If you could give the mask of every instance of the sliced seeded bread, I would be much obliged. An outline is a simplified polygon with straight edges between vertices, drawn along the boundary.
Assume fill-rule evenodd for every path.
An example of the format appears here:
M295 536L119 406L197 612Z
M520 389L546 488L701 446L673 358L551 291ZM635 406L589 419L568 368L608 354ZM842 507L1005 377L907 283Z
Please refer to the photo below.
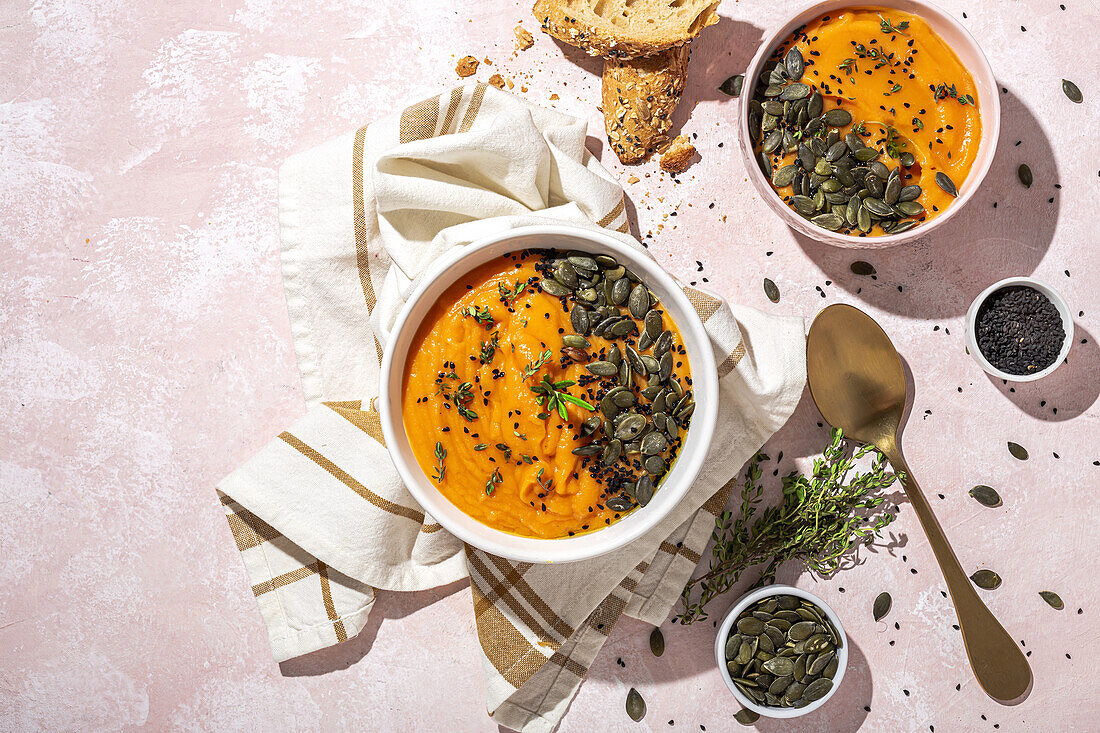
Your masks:
M612 149L624 164L643 162L656 149L661 149L668 140L667 134L672 125L672 116L684 89L690 49L688 43L653 56L634 59L605 59L602 80L602 103L606 132Z
M536 0L533 12L543 31L562 41L581 48L590 54L613 58L629 58L653 55L690 41L705 27L718 21L716 10L721 0Z

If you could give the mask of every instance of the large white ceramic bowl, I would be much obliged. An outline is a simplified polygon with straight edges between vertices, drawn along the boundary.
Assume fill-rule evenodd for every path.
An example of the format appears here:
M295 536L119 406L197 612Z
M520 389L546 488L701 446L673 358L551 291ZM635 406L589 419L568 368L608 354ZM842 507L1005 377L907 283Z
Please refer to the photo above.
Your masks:
M443 255L421 281L401 311L390 334L381 367L381 390L378 405L384 437L395 466L410 492L425 511L456 537L482 550L517 561L540 563L560 563L589 559L620 548L650 530L680 502L698 474L715 430L718 401L717 371L709 339L698 316L680 287L646 254L602 233L564 225L521 227L455 249ZM616 523L591 533L558 539L542 539L523 537L493 529L462 512L443 496L422 471L411 450L401 415L401 396L408 351L420 323L444 290L476 267L505 253L534 248L577 250L613 256L636 273L656 295L679 328L690 362L696 406L678 457L648 505L637 509Z
M866 249L886 248L914 240L930 233L956 215L967 203L981 184L993 161L999 135L1000 117L999 89L992 69L976 41L960 23L947 13L931 3L915 0L880 0L875 6L895 9L923 18L956 54L972 76L977 88L982 133L976 158L969 174L959 187L959 196L947 209L931 219L905 232L892 235L860 237L830 231L813 224L792 210L778 195L757 164L749 131L748 108L760 72L776 47L786 40L796 28L831 11L867 5L853 0L825 0L806 7L792 16L788 21L765 39L746 71L740 107L739 128L741 147L749 177L768 206L792 228L810 238L839 247Z
M985 289L971 304L966 315L966 339L969 353L982 369L992 376L1011 382L1028 382L1040 379L1050 374L1065 361L1073 342L1074 328L1072 313L1063 297L1049 286L1042 282L1030 277L1013 277L996 282ZM1058 311L1062 321L1065 337L1057 357L1054 362L1044 369L1030 374L1021 375L1011 374L998 369L989 362L978 346L976 335L976 321L978 312L984 302L995 292L1013 286L1029 287L1039 292L1051 301Z
M720 627L715 643L715 653L716 661L725 684L740 704L762 716L786 719L799 717L815 710L825 704L838 691L844 676L848 659L848 641L843 627L837 614L822 600L813 594L791 586L774 584L756 589L742 597L730 610ZM811 602L822 610L837 632L842 645L836 651L838 669L833 678L834 685L825 696L801 708L785 708L760 705L740 691L733 682L725 661L725 644L738 617L748 606L764 598L776 595L792 595Z

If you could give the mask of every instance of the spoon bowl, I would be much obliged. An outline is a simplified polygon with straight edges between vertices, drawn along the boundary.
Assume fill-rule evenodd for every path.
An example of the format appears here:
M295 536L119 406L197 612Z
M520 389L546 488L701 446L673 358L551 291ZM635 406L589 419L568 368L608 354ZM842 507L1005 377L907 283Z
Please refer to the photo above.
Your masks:
M887 458L899 477L943 573L959 622L968 659L981 687L992 699L1005 704L1020 702L1029 690L1033 676L1025 656L980 598L960 565L936 517L907 466L900 449L898 433L908 397L902 361L887 334L872 318L853 306L838 304L822 309L811 326L807 340L807 373L811 394L825 420L854 440L875 445Z

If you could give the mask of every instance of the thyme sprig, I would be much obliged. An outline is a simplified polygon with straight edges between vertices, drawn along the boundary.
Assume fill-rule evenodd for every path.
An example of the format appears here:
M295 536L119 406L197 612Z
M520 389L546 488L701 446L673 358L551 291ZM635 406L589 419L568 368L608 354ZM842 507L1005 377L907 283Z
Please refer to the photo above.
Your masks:
M954 84L948 85L941 83L934 88L934 98L938 101L945 99L955 99L962 105L974 105L975 103L973 96L969 94L959 94Z
M492 496L495 490L495 485L502 483L502 477L499 468L496 468L487 480L485 487L485 494L488 496Z
M482 342L479 356L479 360L482 365L490 364L494 357L499 344L499 335L495 332L490 340Z
M490 311L485 306L475 305L466 308L462 310L463 315L473 318L478 323L483 325L487 331L491 329L495 321Z
M878 16L880 20L880 27L883 33L896 33L904 35L909 26L909 21L904 21L895 26L880 14Z
M833 428L830 444L814 462L813 473L808 477L796 471L782 478L783 499L780 504L760 510L762 493L760 464L768 457L758 453L747 465L739 518L727 509L718 517L712 536L714 546L708 572L688 582L682 593L683 610L675 619L684 625L708 618L705 607L711 600L731 590L748 568L763 565L758 585L772 582L779 567L788 561L796 560L815 573L827 575L839 569L855 547L872 541L895 517L880 507L886 499L880 493L895 482L898 476L891 471L884 456L871 446L859 447L850 458L841 431ZM868 471L849 476L855 461L867 454L873 454L873 459Z
M523 281L516 281L514 288L509 288L506 284L502 282L498 284L498 290L500 294L500 301L510 308L513 305L515 300L527 289L527 283Z
M539 395L535 400L548 410L556 410L559 416L564 420L568 419L568 414L565 405L571 403L592 411L596 408L583 399L572 395L565 391L569 387L577 383L572 380L563 380L556 382L552 381L548 374L544 374L540 383L530 387L531 391Z
M524 368L524 381L538 372L553 355L551 351L548 349L543 351L537 359L527 364Z
M435 448L435 456L437 459L437 465L434 469L433 474L433 478L437 483L441 483L445 477L446 471L445 461L447 454L447 450L443 448L442 443L437 441Z

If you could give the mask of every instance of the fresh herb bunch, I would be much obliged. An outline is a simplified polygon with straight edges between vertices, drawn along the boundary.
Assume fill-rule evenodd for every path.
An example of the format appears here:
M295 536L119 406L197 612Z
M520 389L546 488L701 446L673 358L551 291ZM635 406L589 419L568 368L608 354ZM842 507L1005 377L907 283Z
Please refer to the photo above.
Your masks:
M684 609L675 619L684 625L708 618L704 607L716 597L732 589L745 571L754 566L764 565L758 585L772 582L779 567L787 561L798 560L815 573L827 575L840 568L845 556L857 546L872 540L894 519L894 515L880 508L886 499L879 494L899 478L889 467L885 457L871 446L861 446L849 458L841 430L833 428L831 443L814 463L812 476L793 472L782 478L783 503L759 511L762 494L760 463L769 457L758 453L747 465L740 515L736 520L728 509L718 517L712 537L714 548L708 572L685 585L681 598ZM874 457L868 471L849 476L855 461L872 452Z

